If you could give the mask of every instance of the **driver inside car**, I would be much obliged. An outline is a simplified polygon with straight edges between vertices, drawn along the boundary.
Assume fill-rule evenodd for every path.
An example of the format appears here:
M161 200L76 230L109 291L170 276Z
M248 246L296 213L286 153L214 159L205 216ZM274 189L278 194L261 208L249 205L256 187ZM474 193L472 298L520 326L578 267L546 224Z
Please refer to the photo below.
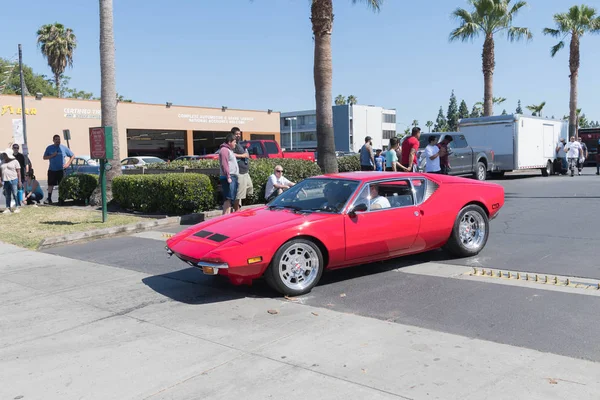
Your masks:
M338 211L343 205L347 199L342 198L343 194L337 182L331 182L326 185L323 190L323 193L326 199L326 200L321 206L322 209L327 210L333 210Z
M386 197L379 195L379 185L375 184L370 184L370 210L379 209L383 209L392 207L389 201Z

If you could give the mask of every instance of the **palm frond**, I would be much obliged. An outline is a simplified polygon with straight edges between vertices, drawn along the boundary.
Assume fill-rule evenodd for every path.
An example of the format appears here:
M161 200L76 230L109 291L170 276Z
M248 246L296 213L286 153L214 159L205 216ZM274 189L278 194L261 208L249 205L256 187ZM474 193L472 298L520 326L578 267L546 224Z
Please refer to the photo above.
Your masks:
M524 38L525 38L529 41L530 39L531 41L533 36L531 32L528 28L520 27L510 27L507 32L508 39L512 42L520 40Z
M380 11L380 9L384 1L385 0L352 0L352 3L355 4L359 2L361 2L366 3L367 7L372 9L374 11Z
M564 48L565 44L564 41L560 41L559 43L551 48L551 56L554 57L560 50Z
M553 37L558 37L561 35L561 31L557 29L545 28L544 27L543 34L545 35L549 35Z
M480 31L480 27L473 23L465 23L455 29L450 33L449 40L452 41L460 40L464 42L474 39L479 36Z

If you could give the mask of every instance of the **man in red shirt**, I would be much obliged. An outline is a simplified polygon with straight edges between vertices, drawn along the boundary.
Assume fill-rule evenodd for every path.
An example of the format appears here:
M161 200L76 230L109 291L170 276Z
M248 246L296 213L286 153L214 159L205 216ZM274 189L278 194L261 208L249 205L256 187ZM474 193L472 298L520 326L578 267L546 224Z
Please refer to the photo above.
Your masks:
M448 146L453 140L452 135L445 135L443 140L437 145L440 150L440 159L441 173L448 175L450 170L449 157L449 153Z
M417 156L417 152L419 148L419 140L421 133L421 129L418 127L414 127L412 130L412 135L402 143L402 155L401 164L410 171L415 171L418 166Z

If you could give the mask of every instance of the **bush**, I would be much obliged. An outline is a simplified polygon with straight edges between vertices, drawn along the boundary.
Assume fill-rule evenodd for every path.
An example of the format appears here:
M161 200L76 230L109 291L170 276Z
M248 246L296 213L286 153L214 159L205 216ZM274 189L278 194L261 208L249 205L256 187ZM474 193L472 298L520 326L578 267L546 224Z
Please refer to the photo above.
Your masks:
M360 160L358 155L352 155L350 156L346 156L338 158L338 166L339 172L347 172L360 171Z
M251 159L249 172L254 186L254 193L243 202L244 205L249 204L257 204L264 203L264 196L266 183L269 177L273 172L275 165L281 165L284 169L284 176L291 181L296 182L312 176L320 175L321 171L317 164L311 161L295 159L287 159L261 158L261 159ZM218 160L190 160L173 162L169 164L154 164L151 168L160 165L163 170L179 169L185 166L191 169L206 169L219 168L219 164ZM215 190L216 192L219 188L219 176L211 175L209 177ZM215 200L217 202L219 193L215 192ZM188 175L189 173L183 174Z
M66 177L59 183L59 201L63 201L71 199L76 201L87 202L99 183L99 179L98 176L89 174L74 174Z
M136 211L149 212L161 212L171 214L183 214L211 210L215 205L214 189L208 176L194 173L174 173L172 174L144 175L124 175L115 178L112 183L113 199L122 208Z

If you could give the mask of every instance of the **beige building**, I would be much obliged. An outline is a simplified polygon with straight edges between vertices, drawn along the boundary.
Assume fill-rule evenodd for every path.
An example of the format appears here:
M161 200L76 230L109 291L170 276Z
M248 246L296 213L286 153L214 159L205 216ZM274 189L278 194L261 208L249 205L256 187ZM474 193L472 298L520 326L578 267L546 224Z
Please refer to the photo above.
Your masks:
M120 145L120 159L130 156L157 156L164 159L172 159L180 155L201 155L214 152L222 142L232 127L237 126L243 131L243 139L271 139L280 142L280 112L257 111L199 107L134 103L118 103L118 126ZM26 97L25 104L26 128L29 155L35 170L46 171L49 162L43 160L43 154L47 146L51 144L53 135L60 134L63 144L68 144L63 138L63 130L70 130L69 146L76 155L90 155L89 128L101 126L101 108L100 101L68 99ZM22 143L18 133L21 120L21 97L13 95L0 95L0 149L8 148L15 141Z

